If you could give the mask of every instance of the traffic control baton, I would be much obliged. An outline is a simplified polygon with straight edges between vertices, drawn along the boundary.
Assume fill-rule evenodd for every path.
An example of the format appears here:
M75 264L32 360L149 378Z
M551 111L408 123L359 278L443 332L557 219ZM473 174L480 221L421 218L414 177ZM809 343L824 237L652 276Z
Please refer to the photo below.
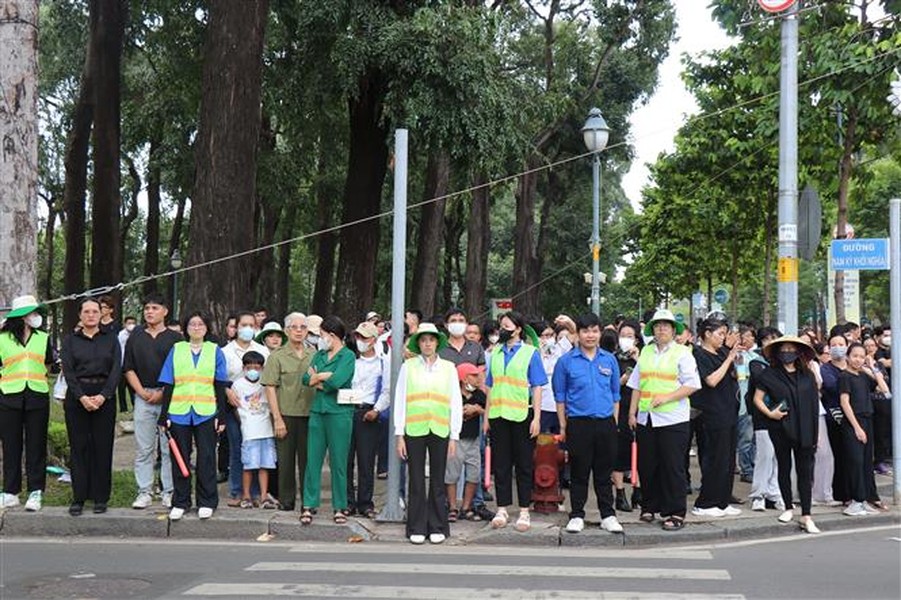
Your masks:
M486 436L485 458L484 483L484 487L486 490L490 488L491 480L491 452L490 437Z
M171 436L168 430L166 430L165 434L167 438L170 451L176 462L183 477L188 478L190 475L188 468L184 460L176 442Z
M631 483L633 487L637 487L641 484L639 483L638 464L638 448L637 439L633 431L633 438L631 444Z

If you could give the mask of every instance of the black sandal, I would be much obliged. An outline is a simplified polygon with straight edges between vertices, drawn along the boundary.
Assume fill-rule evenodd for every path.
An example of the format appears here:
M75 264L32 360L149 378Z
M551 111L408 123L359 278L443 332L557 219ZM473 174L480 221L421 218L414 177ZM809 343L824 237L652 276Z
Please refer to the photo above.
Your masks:
M670 516L665 519L662 524L662 529L666 531L676 531L682 529L684 526L684 519L680 517L674 516Z
M470 508L471 509L463 509L463 518L468 521L477 522L483 520L481 516L477 512Z
M459 510L457 509L450 509L448 515L448 522L453 523L457 522L457 521L459 517Z
M300 519L300 523L303 525L310 525L313 520L313 514L310 509L304 509L301 514Z
M649 512L644 512L640 514L639 520L646 523L652 523L655 519L654 514Z

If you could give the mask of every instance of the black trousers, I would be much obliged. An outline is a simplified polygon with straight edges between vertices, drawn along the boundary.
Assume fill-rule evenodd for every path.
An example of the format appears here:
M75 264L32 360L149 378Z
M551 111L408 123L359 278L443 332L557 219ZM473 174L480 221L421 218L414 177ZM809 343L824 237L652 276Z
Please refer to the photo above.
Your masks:
M675 516L684 518L686 511L686 481L685 456L689 442L690 422L686 422L659 427L638 425L638 448L639 476L642 486L642 513L659 513L662 517Z
M803 516L810 515L811 507L813 472L815 449L801 447L795 442L789 439L780 426L769 429L770 438L773 444L777 460L778 472L778 481L781 495L786 508L791 508L793 504L791 479L792 455L794 456L797 483Z
M444 482L444 475L446 467L448 444L448 439L430 433L425 436L405 436L408 459L409 477L409 489L407 505L406 535L426 535L434 533L450 534L446 488ZM427 452L430 472L428 493L426 492L425 469Z
M216 442L215 419L211 418L197 425L190 426L172 423L169 430L181 453L186 465L190 465L193 445L197 448L196 468L194 472L196 501L197 507L206 507L214 509L218 507L218 492L216 482ZM173 456L172 465L174 494L172 506L188 510L191 506L190 473L188 478L183 476Z
M500 418L490 419L490 443L492 451L492 465L494 473L497 507L506 507L512 505L512 483L515 469L518 504L521 509L530 507L533 482L533 461L534 441L529 434L529 427L532 416L531 411L523 422L515 422Z
M699 465L703 464L706 448L706 439L704 434L705 424L703 418L703 414L698 414L696 417L690 420L689 435L688 444L685 451L685 465L686 489L690 491L691 485L690 458L691 440L694 438L696 442L697 452L697 457Z
M879 397L873 399L874 410L873 421L873 433L874 459L875 463L889 462L892 457L892 400Z
M864 444L857 439L853 427L845 420L842 427L845 452L845 462L850 499L859 502L879 500L873 470L874 443L873 422L870 416L857 415L857 420L862 429L866 432L867 440Z
M825 418L829 443L833 454L834 464L834 471L832 484L833 490L833 499L844 502L850 500L850 494L848 486L848 481L846 465L844 440L842 432L842 425L837 424L828 414Z
M22 490L22 457L24 452L26 461L27 491L44 491L46 483L47 436L49 416L49 398L46 393L42 394L27 389L20 394L0 395L0 439L3 451L3 492L16 495Z
M736 426L712 429L708 425L703 431L705 452L701 464L701 473L702 477L700 492L695 502L695 506L699 508L726 508L731 502L734 479L735 451L737 440L737 431Z
M348 456L347 485L349 506L361 513L374 508L373 500L374 478L375 464L383 427L379 420L365 421L362 416L372 407L369 406L355 409L350 450ZM356 486L354 478L354 467L356 463Z
M585 514L584 508L588 495L589 476L593 475L593 483L602 519L615 515L610 477L616 457L617 441L617 429L613 416L603 419L581 418L572 418L567 421L567 444L570 461L570 495L571 505L570 518L584 518Z
M98 410L90 412L85 409L79 400L69 393L64 402L66 426L70 444L70 455L73 498L74 502L83 502L90 499L97 503L108 503L111 491L112 455L115 429L116 407L115 399L107 399ZM98 394L100 386L93 387L82 383L86 395Z

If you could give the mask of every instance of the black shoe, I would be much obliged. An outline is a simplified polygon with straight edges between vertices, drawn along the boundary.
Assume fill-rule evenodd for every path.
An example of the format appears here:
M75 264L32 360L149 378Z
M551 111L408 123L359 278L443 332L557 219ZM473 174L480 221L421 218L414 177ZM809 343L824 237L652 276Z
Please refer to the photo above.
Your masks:
M295 505L289 505L279 504L278 508L280 511L293 512L295 509Z
M641 488L633 488L633 491L631 499L631 505L634 510L639 510L641 506L642 497Z
M495 513L488 509L486 506L482 505L474 509L476 513L480 517L482 521L490 521L495 517Z
M226 472L219 472L216 479L217 483L223 483L229 480L229 474L226 470Z
M107 512L107 503L95 503L93 507L93 513L96 514L102 514Z
M740 478L740 482L749 484L753 483L753 477L751 476L741 475Z
M483 495L482 499L486 502L490 502L494 500L494 498L492 494L488 491L487 490L483 490Z
M632 507L630 503L626 500L625 490L621 489L616 490L615 507L616 511L628 512L632 512Z
M84 503L82 502L71 502L68 513L72 516L78 516L82 515Z
M730 500L731 505L732 504L741 505L745 504L745 500L741 499L738 498L733 495Z
M765 500L765 509L770 510L775 510L776 508L776 502L771 500Z

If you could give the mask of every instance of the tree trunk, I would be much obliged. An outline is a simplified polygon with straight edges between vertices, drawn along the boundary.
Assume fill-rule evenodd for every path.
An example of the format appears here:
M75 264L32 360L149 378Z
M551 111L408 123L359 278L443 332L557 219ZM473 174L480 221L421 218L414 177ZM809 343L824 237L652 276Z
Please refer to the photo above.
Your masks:
M444 228L446 199L442 199L422 205L418 237L417 250L413 272L410 307L419 309L427 316L435 313L435 300L437 292L439 257L444 241ZM447 195L450 173L450 155L444 150L440 149L429 154L425 188L424 201Z
M148 206L146 224L145 250L143 274L149 276L158 273L160 269L160 216L161 194L161 172L158 160L158 156L160 149L160 141L155 134L150 143L147 177L147 190ZM159 289L159 282L154 279L144 283L142 292L146 295Z
M291 252L292 248L291 242L280 245L277 272L275 282L275 301L273 309L277 314L286 315L289 311L290 302L289 293ZM289 239L294 236L294 228L297 212L297 202L288 202L285 208L286 213L283 223L281 241Z
M83 292L85 284L86 219L85 204L86 200L88 155L94 110L94 90L93 65L96 52L94 39L89 38L80 84L79 93L72 113L71 128L68 133L64 163L65 171L65 180L63 196L63 205L65 217L64 294L73 294ZM74 328L78 320L76 302L66 302L64 310L63 331L68 332Z
M459 290L461 281L460 254L460 245L466 217L465 206L460 200L455 199L452 203L450 209L446 211L444 227L445 231L443 284L441 290L441 297L437 299L438 303L438 310L446 309L452 306L460 306Z
M314 241L316 260L315 282L311 306L311 312L320 316L329 314L332 306L331 300L334 283L338 234L334 232L320 233ZM335 192L328 183L334 149L329 133L325 131L320 134L317 173L316 197L317 213L316 226L318 231L323 231L333 226L334 203L333 199Z
M536 284L538 259L534 233L535 225L535 208L537 192L537 173L532 172L520 176L516 192L516 221L514 231L514 251L513 284L514 307L521 313L532 316L538 312L539 290ZM526 164L526 169L531 170L538 165L533 155Z
M92 63L94 102L92 203L91 286L95 287L116 283L122 280L122 258L120 250L120 153L121 61L125 24L127 20L127 0L93 0L90 4L90 34L96 49L95 59Z
M853 169L852 157L856 143L856 129L858 121L858 113L855 107L850 107L846 130L843 133L844 138L843 150L839 168L839 179L837 209L837 239L845 239L848 214L848 200L849 184ZM836 323L841 324L846 322L844 288L844 271L835 271L834 290L836 316Z
M464 307L470 319L474 319L483 314L487 306L486 298L487 282L487 266L490 240L489 207L490 189L486 184L487 178L481 174L475 177L473 184L478 187L472 193L472 201L467 231L466 271Z
M37 195L38 173L37 60L38 2L34 0L0 0L0 80L0 138L2 145L0 149L0 306L8 306L13 298L24 293L37 293Z
M188 255L186 262L188 266L249 250L254 239L252 218L256 196L255 183L261 115L261 81L263 41L268 14L268 0L210 3L207 36L204 51L200 121L196 144L196 175L190 218ZM186 272L184 278L184 314L195 309L207 313L218 327L235 307L245 305L251 298L247 275L254 262L246 257L218 263Z
M56 229L56 222L58 210L56 204L55 198L48 196L45 200L48 212L48 216L44 231L46 254L46 276L44 282L44 289L40 292L44 298L53 298L53 278L55 258L55 242L54 238Z
M347 224L371 217L379 212L382 189L387 169L388 149L386 143L387 132L382 122L383 102L386 88L382 74L376 71L368 71L361 76L356 96L349 101L350 138L348 167L344 193L343 223ZM343 228L340 233L340 254L336 278L335 301L331 311L351 323L359 319L371 307L374 296L375 278L379 241L379 220L370 221Z
M124 265L124 261L126 254L127 241L131 228L139 213L138 204L138 198L143 186L141 178L134 161L125 153L125 161L127 165L132 184L131 192L126 212L122 216L122 222L119 249ZM125 275L123 267L123 276Z

